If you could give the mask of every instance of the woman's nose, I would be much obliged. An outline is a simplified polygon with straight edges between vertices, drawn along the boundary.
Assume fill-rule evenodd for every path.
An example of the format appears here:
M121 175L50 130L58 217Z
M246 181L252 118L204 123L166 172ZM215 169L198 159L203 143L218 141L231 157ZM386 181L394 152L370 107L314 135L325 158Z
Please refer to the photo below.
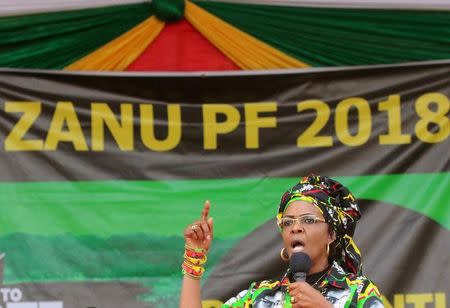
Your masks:
M303 227L298 220L296 220L293 225L291 231L293 233L300 233L304 232L304 228Z

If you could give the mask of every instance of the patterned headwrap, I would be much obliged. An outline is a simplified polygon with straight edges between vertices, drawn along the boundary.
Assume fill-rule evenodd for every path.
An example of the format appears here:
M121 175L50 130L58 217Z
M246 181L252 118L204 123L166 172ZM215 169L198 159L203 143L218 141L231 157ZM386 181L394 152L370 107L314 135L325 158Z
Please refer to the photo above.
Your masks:
M331 244L330 258L339 262L342 267L357 275L362 274L361 256L358 248L354 242L352 237L354 233L357 221L361 215L356 199L354 197L347 188L340 183L330 178L322 176L311 175L301 179L300 182L284 193L281 199L278 211L277 219L281 219L285 210L290 203L296 200L302 200L310 203L318 207L327 223L332 227L336 234L336 240Z

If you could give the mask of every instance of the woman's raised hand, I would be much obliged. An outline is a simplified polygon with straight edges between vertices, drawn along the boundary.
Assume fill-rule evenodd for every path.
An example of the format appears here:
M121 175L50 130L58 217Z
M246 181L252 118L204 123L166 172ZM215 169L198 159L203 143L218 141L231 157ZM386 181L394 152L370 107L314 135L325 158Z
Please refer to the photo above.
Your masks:
M199 248L208 251L212 241L213 237L213 218L209 217L210 203L208 200L205 203L199 220L196 220L185 228L184 234L186 245L187 245L193 248Z
M213 239L213 219L207 215L209 215L210 205L209 201L205 201L205 203L199 220L196 220L192 223L188 225L184 231L185 243L186 244L184 256L184 261L182 264L182 272L184 276L183 280L183 284L180 296L180 308L202 307L201 300L201 286L200 281L205 271L204 266L207 260L207 256L206 255Z

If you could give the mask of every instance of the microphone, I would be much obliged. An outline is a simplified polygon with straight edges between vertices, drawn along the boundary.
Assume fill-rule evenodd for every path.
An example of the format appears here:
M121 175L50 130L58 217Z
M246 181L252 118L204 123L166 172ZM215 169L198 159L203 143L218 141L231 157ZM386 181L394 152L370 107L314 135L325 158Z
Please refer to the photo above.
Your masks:
M311 266L311 259L308 254L307 254L303 252L297 252L292 254L289 263L290 269L293 277L296 282L305 281L307 274L310 270Z

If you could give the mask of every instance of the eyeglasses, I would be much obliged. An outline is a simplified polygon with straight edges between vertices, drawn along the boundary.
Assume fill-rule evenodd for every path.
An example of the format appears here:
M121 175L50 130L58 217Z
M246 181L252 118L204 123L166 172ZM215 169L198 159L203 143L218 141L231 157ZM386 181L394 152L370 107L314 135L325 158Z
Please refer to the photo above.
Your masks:
M303 215L296 218L288 217L284 217L278 220L278 225L282 228L289 228L293 227L295 222L297 222L302 226L308 226L313 225L318 222L326 222L325 220L314 215Z

